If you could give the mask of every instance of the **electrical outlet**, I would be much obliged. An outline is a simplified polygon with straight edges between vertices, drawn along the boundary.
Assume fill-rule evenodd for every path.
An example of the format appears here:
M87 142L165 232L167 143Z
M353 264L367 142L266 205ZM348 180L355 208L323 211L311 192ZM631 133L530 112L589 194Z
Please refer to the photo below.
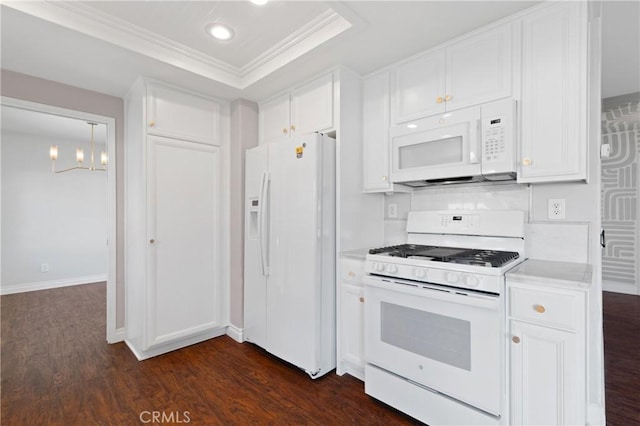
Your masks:
M42 262L40 270L42 274L43 273L49 272L49 264L47 263L43 263Z
M388 205L388 217L391 218L397 218L397 204L393 203Z
M557 219L565 219L566 215L565 204L565 199L548 199L548 218L556 220Z

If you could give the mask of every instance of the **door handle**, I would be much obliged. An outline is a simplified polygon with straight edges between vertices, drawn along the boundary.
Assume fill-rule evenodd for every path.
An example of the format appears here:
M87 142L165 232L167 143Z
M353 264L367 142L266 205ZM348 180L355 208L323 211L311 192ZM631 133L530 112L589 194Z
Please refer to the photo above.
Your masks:
M600 243L602 248L605 248L606 246L605 232L604 228L601 232L600 237Z
M270 179L269 172L265 172L263 175L260 198L259 223L259 234L260 256L262 271L264 276L269 276L269 266L267 260L268 243L267 238L267 225L266 220L268 212L268 206L269 204L267 200Z

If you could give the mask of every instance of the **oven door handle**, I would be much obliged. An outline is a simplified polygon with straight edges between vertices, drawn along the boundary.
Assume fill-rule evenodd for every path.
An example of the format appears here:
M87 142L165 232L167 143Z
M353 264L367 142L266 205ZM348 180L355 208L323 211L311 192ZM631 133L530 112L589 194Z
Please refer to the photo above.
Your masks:
M365 286L365 292L385 293L390 297L377 297L391 302L402 295L408 295L412 297L420 297L440 302L444 302L494 310L500 310L500 296L442 286L436 284L418 283L391 278L375 277L367 274L363 279ZM372 293L370 293L366 296L366 300L370 300Z

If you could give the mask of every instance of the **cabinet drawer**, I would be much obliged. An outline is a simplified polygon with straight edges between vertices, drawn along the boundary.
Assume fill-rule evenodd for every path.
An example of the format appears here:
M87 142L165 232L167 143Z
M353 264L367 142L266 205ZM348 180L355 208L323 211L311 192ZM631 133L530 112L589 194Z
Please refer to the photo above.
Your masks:
M342 280L361 284L363 279L364 271L364 259L360 260L361 259L348 258L342 257L340 261L340 268L341 270L340 275Z
M568 294L525 289L525 288L512 287L509 291L509 304L510 316L515 319L523 320L560 328L572 330L576 330L581 321L580 317L582 310L580 306L580 297L578 294L572 295Z

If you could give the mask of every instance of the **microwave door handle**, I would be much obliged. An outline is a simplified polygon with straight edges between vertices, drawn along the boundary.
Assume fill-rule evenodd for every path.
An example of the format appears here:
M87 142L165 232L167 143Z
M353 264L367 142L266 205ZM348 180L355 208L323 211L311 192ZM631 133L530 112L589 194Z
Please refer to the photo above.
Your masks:
M471 128L470 141L469 148L469 164L478 164L480 161L480 155L479 155L482 151L482 139L481 122L478 118L476 121L475 129Z

